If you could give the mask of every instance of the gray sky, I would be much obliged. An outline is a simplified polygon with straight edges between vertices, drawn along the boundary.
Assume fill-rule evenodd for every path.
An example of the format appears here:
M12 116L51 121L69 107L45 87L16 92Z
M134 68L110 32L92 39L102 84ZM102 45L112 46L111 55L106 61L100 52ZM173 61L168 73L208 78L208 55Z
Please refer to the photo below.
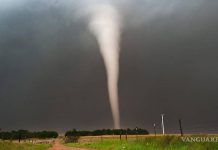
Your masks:
M18 129L41 130L45 129L62 131L73 128L82 129L112 128L113 124L108 97L105 68L99 50L97 42L93 35L88 31L86 18L81 14L92 1L88 0L80 2L67 0L60 3L54 0L45 1L39 0L0 0L0 119L0 127L4 130ZM218 1L194 0L179 0L175 1L169 0L157 1L145 0L138 0L134 1L120 1L113 4L122 12L124 24L122 34L121 47L119 92L120 100L121 126L125 128L138 126L144 128L151 129L154 122L160 127L160 114L165 113L166 132L177 131L178 127L178 118L182 118L185 132L194 129L204 130L216 128L218 124L217 116L218 98L218 22Z

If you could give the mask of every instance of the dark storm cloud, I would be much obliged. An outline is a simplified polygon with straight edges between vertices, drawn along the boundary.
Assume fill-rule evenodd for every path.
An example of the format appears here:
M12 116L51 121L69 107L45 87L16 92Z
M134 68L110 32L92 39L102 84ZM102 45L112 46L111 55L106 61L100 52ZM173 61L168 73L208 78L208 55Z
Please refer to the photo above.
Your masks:
M112 121L107 91L105 68L95 39L87 30L87 25L84 18L75 18L83 3L48 1L33 1L20 0L10 1L0 0L5 5L0 5L0 105L0 127L4 129L15 129L19 128L36 129L55 129L62 130L74 128L87 129L112 127ZM191 128L197 124L209 128L217 126L216 116L218 103L216 99L218 95L216 90L218 85L218 51L217 11L218 1L172 1L168 0L162 1L146 1L138 0L133 2L120 1L115 3L124 15L124 26L121 45L121 73L119 85L120 97L121 121L123 127L132 127L139 126L151 129L153 122L160 123L160 113L166 113L166 129L173 131L177 126L177 118L183 118L184 128Z

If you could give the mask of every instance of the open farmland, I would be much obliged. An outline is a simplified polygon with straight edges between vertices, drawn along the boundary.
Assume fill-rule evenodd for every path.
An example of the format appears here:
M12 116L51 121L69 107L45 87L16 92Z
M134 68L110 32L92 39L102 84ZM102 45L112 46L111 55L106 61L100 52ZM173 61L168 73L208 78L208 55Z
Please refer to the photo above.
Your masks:
M77 147L94 149L101 150L119 150L123 149L128 150L177 150L208 150L213 150L218 149L218 142L201 141L200 142L196 141L183 141L181 137L176 135L171 135L167 136L156 136L158 137L152 136L128 136L128 137L127 141L124 136L120 141L119 136L109 136L87 137L81 137L78 143L67 143L66 146L73 147ZM216 137L216 135L186 135L188 136L183 138L205 138Z
M0 150L46 150L51 147L51 144L39 144L23 143L12 142L6 141L0 141Z

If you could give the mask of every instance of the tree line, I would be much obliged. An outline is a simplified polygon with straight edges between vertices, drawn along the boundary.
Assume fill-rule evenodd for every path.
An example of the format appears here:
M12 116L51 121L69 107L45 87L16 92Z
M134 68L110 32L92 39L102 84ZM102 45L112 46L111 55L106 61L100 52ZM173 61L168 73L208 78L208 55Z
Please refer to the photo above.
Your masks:
M45 131L35 132L31 132L27 130L17 130L19 131L14 131L0 132L0 139L7 140L17 140L21 141L19 140L24 139L37 138L41 139L52 138L56 138L58 137L58 133L54 131Z
M129 129L129 128L127 129L106 129L90 131L79 131L75 129L68 131L65 133L65 137L76 136L91 136L108 135L122 135L126 134L131 135L146 135L150 133L145 129L137 128L133 129Z

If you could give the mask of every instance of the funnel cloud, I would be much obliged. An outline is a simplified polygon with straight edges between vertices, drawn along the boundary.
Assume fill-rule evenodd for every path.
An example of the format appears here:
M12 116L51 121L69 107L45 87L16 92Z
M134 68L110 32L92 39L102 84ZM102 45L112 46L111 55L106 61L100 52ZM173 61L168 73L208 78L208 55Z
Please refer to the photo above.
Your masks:
M109 4L105 4L103 5L97 5L93 7L93 9L89 24L89 28L91 32L95 35L100 47L100 50L103 57L107 73L108 87L109 97L114 123L114 127L118 129L120 126L119 101L118 103L118 87L119 65L119 53L120 49L119 45L120 37L120 18L119 14L115 8L111 5Z

